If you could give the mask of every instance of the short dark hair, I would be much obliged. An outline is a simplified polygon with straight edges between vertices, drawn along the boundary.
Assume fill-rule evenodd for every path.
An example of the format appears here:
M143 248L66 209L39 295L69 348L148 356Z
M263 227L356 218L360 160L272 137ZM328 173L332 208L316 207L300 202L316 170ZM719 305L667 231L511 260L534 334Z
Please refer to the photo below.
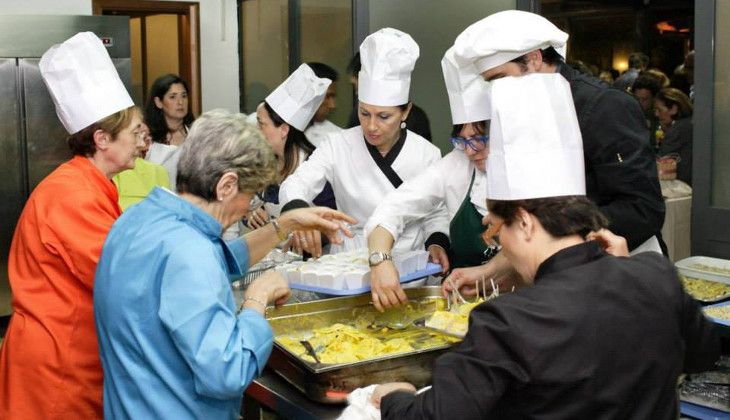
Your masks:
M647 67L649 63L650 59L646 54L639 52L634 52L629 55L628 62L630 68L641 69Z
M539 220L545 230L552 236L558 238L577 234L584 238L588 233L608 227L608 220L594 203L584 196L562 196L531 199L506 201L498 200L488 200L487 205L489 211L504 220L507 227L516 220L518 211L520 208L533 215Z
M112 142L116 140L116 136L124 129L130 125L134 116L142 114L136 105L128 108L118 111L98 121L71 135L67 139L67 143L74 156L81 156L92 157L96 152L96 145L93 137L95 132L98 130L106 131L112 138Z
M639 89L645 89L650 91L653 97L657 95L661 89L661 83L654 77L646 74L642 74L637 77L632 86L631 89L634 93Z
M145 109L144 116L145 122L150 129L150 134L153 141L160 143L168 143L167 136L169 129L162 110L157 107L154 100L155 97L162 100L173 84L181 84L189 94L189 88L187 82L179 76L172 74L167 74L156 79L151 87L149 97ZM194 119L189 103L187 113L182 122L186 127L191 125Z
M485 134L486 130L486 120L473 122L472 123L481 135ZM454 124L452 130L451 137L457 137L467 123L463 123L461 124Z
M347 67L347 72L352 76L358 77L357 76L361 69L361 62L360 53L359 51L355 53L355 54L350 61Z
M550 65L556 65L564 62L563 57L552 47L547 47L547 48L540 50L542 57L543 62ZM527 54L525 54L509 61L516 63L520 65L521 69L526 70L527 58L526 59Z
M338 72L332 67L326 64L318 62L309 62L305 64L307 64L313 71L317 77L322 78L326 78L335 83L338 79Z

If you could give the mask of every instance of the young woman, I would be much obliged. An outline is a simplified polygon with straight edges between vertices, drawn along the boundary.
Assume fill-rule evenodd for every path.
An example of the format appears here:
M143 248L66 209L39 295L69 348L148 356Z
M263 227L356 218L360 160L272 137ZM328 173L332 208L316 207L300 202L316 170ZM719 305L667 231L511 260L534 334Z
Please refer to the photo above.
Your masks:
M306 205L319 193L328 181L332 184L338 208L358 220L353 232L355 237L333 251L366 247L363 227L377 206L386 195L440 159L440 150L406 128L405 121L411 109L409 98L410 76L419 53L418 46L409 35L395 29L385 28L367 37L360 48L362 63L358 86L359 96L358 117L360 125L329 136L301 166L282 183L279 198L285 209ZM444 209L440 206L420 224L407 226L395 246L396 251L422 249L425 239L435 232L447 232L448 223ZM318 243L320 237L309 232L301 232L293 238L295 245ZM438 247L432 247L433 256L439 263L446 253ZM388 259L390 255L380 254L371 256L372 265ZM398 56L398 61L389 59Z
M195 119L189 107L188 92L188 84L180 77L172 74L168 74L155 80L151 88L145 111L145 121L150 129L150 134L153 141L145 158L154 163L162 165L167 169L171 188L175 191L178 156L177 147L183 143L187 135L187 130Z
M677 179L691 185L692 179L692 153L693 131L692 120L693 106L688 96L678 89L674 88L664 88L654 97L654 112L664 133L664 137L659 144L659 149L657 153L659 157L676 154L677 158Z
M448 255L444 269L477 266L490 258L492 254L480 236L482 218L487 214L485 192L487 158L489 151L486 120L491 119L491 109L488 86L479 76L460 71L453 59L453 52L450 48L443 58L442 65L451 107L452 119L454 124L451 141L455 149L421 174L405 183L386 197L370 218L366 226L370 252L390 252L394 242L406 226L423 218L436 206L445 205L449 219L449 246L446 250ZM392 261L388 261L371 268L372 294L379 297L372 299L378 309L404 303L406 299L398 280L398 273Z
M257 108L256 116L257 124L276 156L278 165L276 183L268 186L263 195L264 205L248 217L247 223L250 228L258 228L266 224L270 217L276 218L280 215L281 206L278 200L279 185L301 165L311 155L315 148L309 141L303 131L309 124L324 98L331 80L317 77L308 65L303 64L294 72L270 95ZM315 205L336 208L331 186L327 184L320 194L313 201ZM308 94L294 98L287 93L296 89L304 89Z

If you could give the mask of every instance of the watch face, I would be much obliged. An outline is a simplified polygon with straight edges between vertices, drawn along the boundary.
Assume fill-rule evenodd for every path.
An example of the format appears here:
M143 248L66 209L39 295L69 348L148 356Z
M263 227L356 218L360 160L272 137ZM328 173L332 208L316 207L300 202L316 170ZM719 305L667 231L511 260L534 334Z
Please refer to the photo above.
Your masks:
M383 261L383 254L379 252L374 252L376 253L372 253L369 257L369 263L372 267L372 265L376 265Z

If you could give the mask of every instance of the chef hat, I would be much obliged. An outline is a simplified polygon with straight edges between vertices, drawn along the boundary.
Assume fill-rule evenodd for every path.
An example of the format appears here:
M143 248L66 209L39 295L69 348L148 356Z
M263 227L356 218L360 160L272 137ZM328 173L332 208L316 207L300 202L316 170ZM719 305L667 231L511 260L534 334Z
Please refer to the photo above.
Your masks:
M566 46L568 35L542 16L524 11L508 10L493 14L469 26L457 37L454 45L456 61L461 65L474 62L477 71L481 73L512 60L534 50L552 47L565 59L566 53Z
M572 195L585 195L585 175L582 140L569 83L559 74L534 73L520 77L505 77L492 82L491 94L492 100L492 116L490 128L490 149L487 174L487 199L513 200Z
M108 116L134 105L115 68L101 40L93 32L80 32L62 43L53 46L43 54L39 64L41 74L54 102L57 114L69 134L73 134Z
M491 103L489 93L489 84L483 80L472 63L460 68L454 60L454 48L451 47L444 56L441 63L449 100L453 124L463 124L491 119Z
M332 80L317 77L311 68L307 64L303 64L270 94L266 97L266 101L271 107L285 122L301 131L305 130L317 110L325 98L327 88L331 84Z
M410 35L393 28L383 28L367 37L360 46L360 53L362 66L358 78L358 92L359 100L370 105L383 106L394 106L406 104L409 100L409 90L412 71L419 56L419 47Z

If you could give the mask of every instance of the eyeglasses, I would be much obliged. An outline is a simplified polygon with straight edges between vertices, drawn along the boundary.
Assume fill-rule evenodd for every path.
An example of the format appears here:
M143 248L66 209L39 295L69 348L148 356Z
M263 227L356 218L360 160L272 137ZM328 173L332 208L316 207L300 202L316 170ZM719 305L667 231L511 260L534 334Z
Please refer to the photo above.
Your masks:
M450 140L456 150L465 150L467 146L473 150L478 152L485 149L489 140L489 136L481 135L477 135L469 138L459 137L452 137Z

